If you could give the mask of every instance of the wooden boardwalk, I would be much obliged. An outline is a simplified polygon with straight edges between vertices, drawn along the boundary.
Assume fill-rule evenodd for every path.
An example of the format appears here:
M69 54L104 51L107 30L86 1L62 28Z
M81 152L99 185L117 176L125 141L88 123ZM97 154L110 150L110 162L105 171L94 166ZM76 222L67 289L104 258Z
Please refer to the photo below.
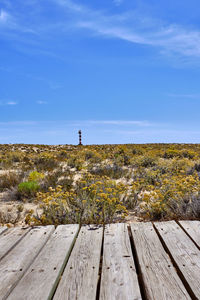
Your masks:
M134 223L130 225L120 223L107 225L105 228L92 226L83 226L79 229L79 225L62 225L57 227L51 226L28 228L24 229L19 227L13 228L0 227L0 299L19 300L44 300L48 299L89 300L126 300L152 299L156 300L169 299L175 300L194 299L200 299L200 221L181 221L177 223L173 221L155 223Z

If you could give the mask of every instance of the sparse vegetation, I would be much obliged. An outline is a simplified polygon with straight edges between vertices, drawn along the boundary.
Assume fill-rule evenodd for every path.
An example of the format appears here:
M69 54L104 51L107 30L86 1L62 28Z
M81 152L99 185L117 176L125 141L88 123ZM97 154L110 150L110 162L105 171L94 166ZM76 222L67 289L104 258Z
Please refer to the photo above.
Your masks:
M5 201L19 201L18 205L22 203L30 202L38 206L39 213L28 212L26 223L45 224L59 224L75 222L84 223L106 223L122 219L128 209L134 210L136 215L146 220L173 219L181 218L200 219L200 145L180 144L148 144L144 145L113 145L75 146L66 145L60 146L36 145L0 145L0 180L1 204ZM8 218L4 218L1 212L1 222L5 223ZM19 218L21 213L20 208L14 222Z

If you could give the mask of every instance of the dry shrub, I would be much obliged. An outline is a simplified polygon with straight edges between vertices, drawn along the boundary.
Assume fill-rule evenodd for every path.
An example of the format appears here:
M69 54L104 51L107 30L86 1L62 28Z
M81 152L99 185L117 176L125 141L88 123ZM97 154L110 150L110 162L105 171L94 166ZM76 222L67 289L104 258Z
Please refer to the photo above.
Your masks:
M16 186L20 183L24 175L23 173L11 172L5 172L5 174L0 175L0 190L1 192Z

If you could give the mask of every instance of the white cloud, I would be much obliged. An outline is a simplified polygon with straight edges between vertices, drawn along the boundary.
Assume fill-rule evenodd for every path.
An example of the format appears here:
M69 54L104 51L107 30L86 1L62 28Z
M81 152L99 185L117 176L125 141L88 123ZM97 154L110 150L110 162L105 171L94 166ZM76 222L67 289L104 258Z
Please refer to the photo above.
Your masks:
M0 24L5 24L9 19L9 14L3 10L1 10L0 13Z
M72 10L75 11L83 13L84 12L88 12L89 10L85 7L81 5L76 4L70 0L53 0L53 1L62 6L67 7Z
M150 122L146 121L129 120L128 120L87 120L89 121L84 121L84 122L89 124L104 125L116 125L120 126L133 125L145 127L152 126L152 124Z
M148 121L144 120L71 120L69 121L65 120L61 120L59 121L25 121L5 122L0 122L0 125L4 124L11 125L39 125L44 124L53 125L55 124L63 126L72 126L76 127L77 126L100 125L100 126L104 125L129 126L134 125L132 126L145 127L149 127L153 126L160 127L160 124L156 123L152 123Z
M163 142L200 143L200 132L196 126L185 126L185 124L172 124L156 123L151 127L147 128L128 125L119 127L101 123L92 124L88 127L88 122L105 122L103 121L80 120L78 124L74 121L56 120L58 121L16 121L0 122L0 126L1 140L5 142L20 143L65 144L78 144L78 131L81 127L82 133L83 131L84 144L120 143L142 143ZM134 121L126 121L120 120L121 124L126 124L126 122L136 122Z
M180 98L195 99L200 99L200 94L175 94L171 93L173 94L168 94L169 97L176 98Z
M49 0L62 8L62 12L66 11L66 20L55 23L42 23L36 24L30 17L30 22L27 22L20 11L13 15L8 14L5 10L0 10L0 24L6 24L7 28L15 31L15 36L8 35L8 38L13 38L17 39L21 42L22 48L18 49L21 51L26 51L23 44L31 44L35 41L32 37L42 37L43 35L48 36L48 33L55 31L55 33L64 34L70 30L79 29L89 30L97 35L102 37L119 39L133 43L153 47L159 51L162 55L175 54L182 57L196 58L200 59L200 30L178 24L172 24L151 18L151 16L145 16L143 12L135 11L126 11L120 14L109 14L104 11L95 10L81 4L81 1L63 0ZM30 50L29 46L27 52L33 51L36 49L42 53L42 49L39 50L40 42L36 42ZM115 5L121 4L123 0L112 0ZM21 32L31 35L31 37L23 38ZM52 53L44 50L43 55L52 55ZM2 33L6 36L6 30ZM30 2L34 4L36 1Z
M47 101L37 101L37 104L41 105L46 104L47 104Z
M123 1L124 0L113 0L113 3L117 6L121 5Z
M11 106L13 106L19 104L17 102L13 101L6 101L8 102L4 101L0 101L0 106L8 106L6 105Z
M8 101L10 102L6 102L5 105L17 105L18 103L14 101Z
M107 15L103 12L95 10L92 10L85 6L77 4L69 0L52 0L56 3L63 6L75 14L74 27L88 29L102 36L121 39L133 43L148 45L158 48L162 54L174 53L192 57L200 57L200 30L194 30L175 24L167 24L159 20L155 20L149 17L146 17L136 11L132 12L127 12L120 15ZM119 0L115 0L116 3L121 1Z
M40 123L36 121L8 121L6 122L0 122L0 125L3 126L18 126L19 124L19 126L23 125L21 126L26 125L37 125Z

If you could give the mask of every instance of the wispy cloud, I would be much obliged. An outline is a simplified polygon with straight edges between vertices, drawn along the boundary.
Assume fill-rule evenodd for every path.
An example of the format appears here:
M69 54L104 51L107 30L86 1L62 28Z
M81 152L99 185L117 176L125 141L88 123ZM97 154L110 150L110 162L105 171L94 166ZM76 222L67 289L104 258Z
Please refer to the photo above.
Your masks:
M113 3L117 6L121 5L123 1L124 0L113 0Z
M17 105L18 103L14 101L10 101L5 104L7 105Z
M10 126L8 127L12 126L10 127L15 126L21 126L32 125L36 125L40 124L40 122L34 121L6 121L4 122L0 122L0 125L3 126Z
M63 6L67 7L72 10L75 11L83 13L88 13L90 10L84 6L82 5L77 4L70 0L52 0L56 3Z
M3 106L14 106L18 104L18 102L12 101L0 101L0 105Z
M54 125L56 123L57 125L61 124L62 126L65 125L76 126L99 125L106 125L129 126L133 125L134 126L143 127L160 126L160 124L152 123L148 121L144 120L117 120L62 120L58 121L17 121L13 122L13 121L4 122L0 122L0 125L4 124L5 125L37 125L46 124L50 125L50 124ZM36 103L40 104L43 104L44 101L39 101ZM42 102L42 103L38 103L38 102Z
M200 94L178 94L172 93L167 95L170 97L174 98L178 98L182 99L180 98L184 99L182 98L189 99L200 99Z
M150 122L146 121L130 120L86 120L88 121L84 121L84 123L100 125L115 125L120 126L133 125L143 127L148 127L153 125Z
M10 17L8 13L6 11L2 10L0 10L0 24L4 24L8 21Z
M167 24L159 20L152 19L151 17L146 17L135 11L122 13L121 15L108 15L103 12L91 9L85 6L73 2L69 0L52 0L56 3L63 6L67 9L76 14L77 18L74 23L74 26L78 28L82 28L90 30L102 36L121 39L133 43L141 44L159 48L161 53L165 54L168 53L175 53L188 56L200 57L200 30L192 30L177 24Z
M190 142L195 143L200 142L200 130L191 127L187 128L183 125L183 126L172 124L167 124L169 125L155 123L153 127L141 127L133 125L122 126L111 125L103 122L99 123L93 123L88 126L88 125L91 120L73 121L68 121L61 120L57 121L16 121L0 122L1 141L5 142L20 143L34 143L67 144L78 144L78 131L81 127L83 134L83 140L84 144L119 143L141 143L164 142L179 142L183 143ZM120 124L126 124L127 121L120 121Z
M37 101L36 103L40 105L48 104L47 103L47 101Z
M84 5L80 4L81 2L69 0L47 0L50 2L62 8L61 19L57 18L54 22L46 21L40 10L39 18L34 17L26 18L20 10L15 16L11 16L8 11L0 10L0 24L7 24L7 27L15 32L26 34L24 40L20 33L13 38L19 40L23 39L22 44L30 44L38 38L38 42L29 51L34 51L34 49L44 50L44 55L49 55L48 49L43 49L45 46L41 49L42 37L49 37L49 33L54 37L53 33L57 33L65 35L71 30L78 30L83 29L91 32L103 38L113 38L123 40L131 43L149 46L154 48L163 55L175 54L181 56L192 58L200 58L200 32L199 28L184 26L180 24L168 23L161 20L154 19L151 15L146 15L142 12L138 10L130 11L123 11L119 14L111 14L103 10L96 10ZM39 1L29 1L33 7L39 5ZM112 0L115 5L121 4L123 0ZM38 18L40 22L34 22ZM8 35L8 38L12 38L12 36ZM3 34L6 35L5 31Z

